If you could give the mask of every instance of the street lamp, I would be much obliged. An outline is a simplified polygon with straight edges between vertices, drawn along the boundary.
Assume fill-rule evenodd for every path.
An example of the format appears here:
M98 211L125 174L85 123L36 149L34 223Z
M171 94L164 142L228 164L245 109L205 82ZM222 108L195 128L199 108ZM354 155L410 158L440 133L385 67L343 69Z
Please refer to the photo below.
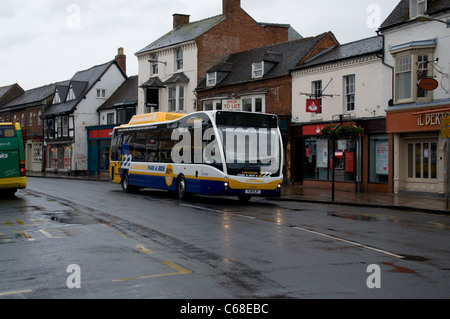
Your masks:
M416 20L420 22L430 21L434 21L442 23L446 25L448 29L449 27L450 29L450 19L447 19L446 21L433 18L427 15L424 15L422 14L417 16Z

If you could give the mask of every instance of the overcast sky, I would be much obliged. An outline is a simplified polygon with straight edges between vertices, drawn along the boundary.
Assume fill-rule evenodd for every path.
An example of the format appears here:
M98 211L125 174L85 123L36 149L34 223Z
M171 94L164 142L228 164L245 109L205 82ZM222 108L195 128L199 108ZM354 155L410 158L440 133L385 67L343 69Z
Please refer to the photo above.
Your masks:
M53 0L0 0L0 57L2 62L0 68L0 87L17 83L26 90L69 79L78 71L113 60L119 47L124 47L127 60L128 75L137 75L138 65L135 53L162 36L172 29L172 15L176 13L189 14L192 22L217 15L222 13L222 0L201 1L193 0ZM323 32L332 31L341 44L347 43L376 35L377 28L397 5L400 0L276 0L241 0L241 7L258 22L265 22L289 24L304 37L317 35Z

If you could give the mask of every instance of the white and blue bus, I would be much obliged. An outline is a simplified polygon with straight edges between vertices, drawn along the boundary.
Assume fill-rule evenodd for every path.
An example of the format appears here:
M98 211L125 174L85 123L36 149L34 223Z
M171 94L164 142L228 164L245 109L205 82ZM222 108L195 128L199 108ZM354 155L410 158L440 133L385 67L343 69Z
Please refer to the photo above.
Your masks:
M176 192L179 199L184 199L187 194L194 194L222 196L228 195L237 196L245 202L253 196L279 197L281 192L283 155L282 142L277 116L271 114L221 111L207 111L183 115L175 113L152 113L136 116L127 124L115 128L113 133L110 158L110 178L113 183L121 184L124 191L130 192L145 188L161 189Z

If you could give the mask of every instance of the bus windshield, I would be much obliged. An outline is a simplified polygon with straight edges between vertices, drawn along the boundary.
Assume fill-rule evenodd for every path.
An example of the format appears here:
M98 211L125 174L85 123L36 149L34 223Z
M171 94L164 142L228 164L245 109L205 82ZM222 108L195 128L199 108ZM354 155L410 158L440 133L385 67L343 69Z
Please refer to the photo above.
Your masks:
M258 177L278 177L281 173L280 165L281 151L281 143L280 134L278 128L278 119L274 115L246 113L218 112L216 120L217 127L221 133L221 137L224 151L228 174L237 176Z

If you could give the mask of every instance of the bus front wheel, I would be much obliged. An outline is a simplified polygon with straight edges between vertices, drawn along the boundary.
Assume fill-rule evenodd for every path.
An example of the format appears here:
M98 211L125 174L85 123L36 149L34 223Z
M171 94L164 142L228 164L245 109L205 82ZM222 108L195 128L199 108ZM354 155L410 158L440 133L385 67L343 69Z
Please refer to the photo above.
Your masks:
M122 177L122 181L121 182L122 188L125 192L130 193L137 191L137 188L130 185L129 182L129 177L127 172L124 172Z
M238 197L241 202L246 202L250 201L251 197L251 195L245 194L239 194Z
M177 180L176 193L179 200L183 200L187 198L186 183L185 177L182 175L180 175Z

